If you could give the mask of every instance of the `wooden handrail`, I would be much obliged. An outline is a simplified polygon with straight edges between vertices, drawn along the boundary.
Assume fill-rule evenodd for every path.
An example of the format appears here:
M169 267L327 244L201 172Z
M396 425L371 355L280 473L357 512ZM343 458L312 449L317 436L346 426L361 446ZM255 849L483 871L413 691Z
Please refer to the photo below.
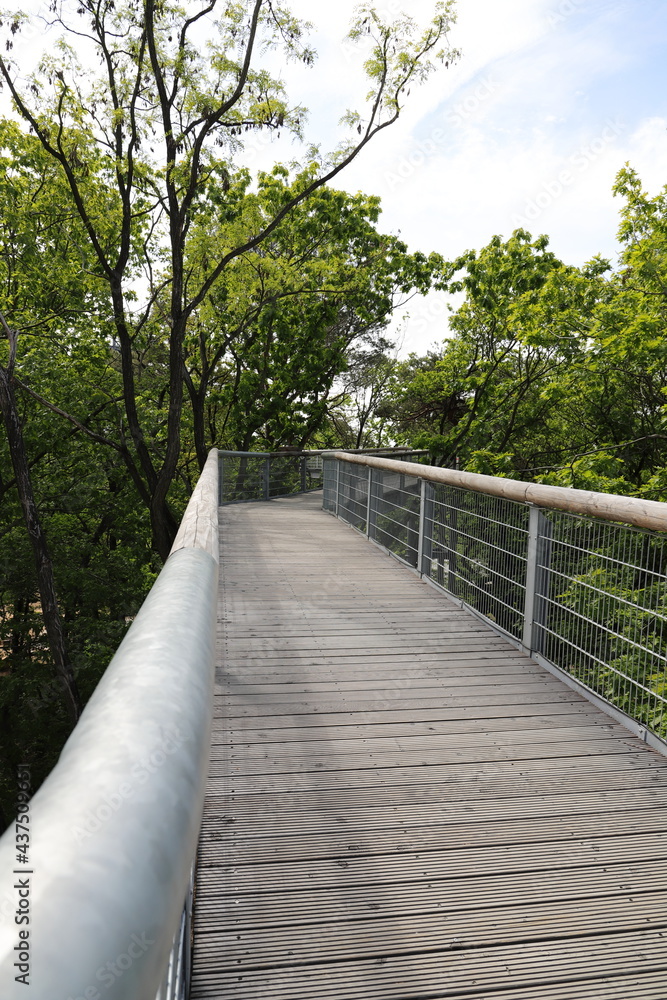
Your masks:
M416 477L437 484L454 486L523 503L530 503L541 507L628 524L657 531L667 532L667 504L657 501L577 489L545 485L406 462L340 452L328 452L328 457L355 464Z

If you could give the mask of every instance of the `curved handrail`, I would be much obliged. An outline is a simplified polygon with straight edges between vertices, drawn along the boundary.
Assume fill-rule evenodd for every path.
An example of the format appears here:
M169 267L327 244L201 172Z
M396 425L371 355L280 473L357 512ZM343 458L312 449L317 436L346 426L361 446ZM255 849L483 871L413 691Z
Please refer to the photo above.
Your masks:
M0 841L0 996L7 1000L28 995L34 1000L121 1000L153 1000L162 982L183 909L201 822L211 723L218 564L217 533L217 452L213 449L188 506L172 553L62 751L59 762L30 803L28 864L18 863L13 825ZM17 945L21 943L28 957L30 990L16 980ZM26 882L29 924L16 924L21 879ZM28 931L28 938L19 939L19 930Z
M654 530L667 531L667 504L657 501L534 483L394 460L330 451L327 456L334 459L416 477L433 483L454 486L507 499L611 521L616 521Z

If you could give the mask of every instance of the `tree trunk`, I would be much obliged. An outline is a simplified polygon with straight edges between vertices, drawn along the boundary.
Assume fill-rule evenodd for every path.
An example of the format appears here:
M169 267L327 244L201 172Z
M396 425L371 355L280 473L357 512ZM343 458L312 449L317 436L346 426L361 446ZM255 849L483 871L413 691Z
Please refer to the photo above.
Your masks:
M186 367L184 365L184 379L187 387L190 400L193 423L193 438L196 455L200 471L202 472L208 456L206 437L205 410L206 404L207 380L202 376L199 387L195 386Z
M162 491L156 491L151 500L150 507L150 515L152 534L152 547L164 562L168 557L179 527L178 523L172 512Z
M27 529L33 549L43 619L56 672L64 687L67 709L74 724L81 714L82 706L73 671L67 652L56 595L52 562L33 493L28 462L11 377L4 367L0 366L0 401L18 493Z

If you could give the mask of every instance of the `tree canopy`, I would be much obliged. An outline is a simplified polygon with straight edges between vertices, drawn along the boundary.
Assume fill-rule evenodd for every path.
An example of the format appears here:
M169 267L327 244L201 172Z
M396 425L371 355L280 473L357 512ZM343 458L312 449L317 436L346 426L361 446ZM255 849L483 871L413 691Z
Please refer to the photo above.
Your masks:
M464 293L465 300L451 315L449 336L441 353L412 357L398 367L389 401L396 436L431 450L436 461L480 472L578 487L664 499L667 434L665 430L666 341L665 326L667 188L653 198L646 194L636 173L627 167L619 173L614 190L624 201L619 232L620 264L616 269L599 257L580 267L565 264L550 251L546 235L535 238L519 229L506 242L495 236L481 251L470 251L445 267L441 280L450 292Z
M302 182L272 199L264 198L261 211L250 212L244 184L232 177L234 162L247 133L285 129L300 137L303 133L304 108L291 104L282 84L262 66L261 50L278 48L286 58L311 64L315 56L306 41L307 29L282 4L267 0L229 5L213 0L181 6L149 0L141 6L114 0L56 0L48 15L55 41L26 85L11 60L11 46L27 20L21 12L5 17L9 54L0 57L0 75L22 119L58 168L85 231L98 278L105 283L122 376L125 465L150 513L155 548L165 558L177 527L168 499L182 453L185 347L190 328L231 265L260 248L302 203L339 174L375 136L397 120L410 87L426 78L438 61L450 61L445 37L453 17L452 2L436 2L431 22L421 30L406 16L387 23L371 5L360 6L350 32L351 40L371 39L365 67L371 88L364 110L350 110L344 119L350 135L328 158L315 158L314 167L301 172ZM154 445L151 422L142 410L135 362L145 337L162 337L167 385L161 400L165 427L158 449ZM222 224L218 239L202 241L202 218L214 209Z

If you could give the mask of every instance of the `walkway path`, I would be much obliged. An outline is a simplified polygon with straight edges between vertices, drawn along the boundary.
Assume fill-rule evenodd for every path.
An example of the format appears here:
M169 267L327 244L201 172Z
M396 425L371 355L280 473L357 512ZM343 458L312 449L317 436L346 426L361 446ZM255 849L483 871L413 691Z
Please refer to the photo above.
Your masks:
M221 589L218 678L211 767L197 879L192 1000L353 1000L480 997L496 1000L666 1000L667 987L667 762L579 696L347 526L320 510L321 494L221 509Z

